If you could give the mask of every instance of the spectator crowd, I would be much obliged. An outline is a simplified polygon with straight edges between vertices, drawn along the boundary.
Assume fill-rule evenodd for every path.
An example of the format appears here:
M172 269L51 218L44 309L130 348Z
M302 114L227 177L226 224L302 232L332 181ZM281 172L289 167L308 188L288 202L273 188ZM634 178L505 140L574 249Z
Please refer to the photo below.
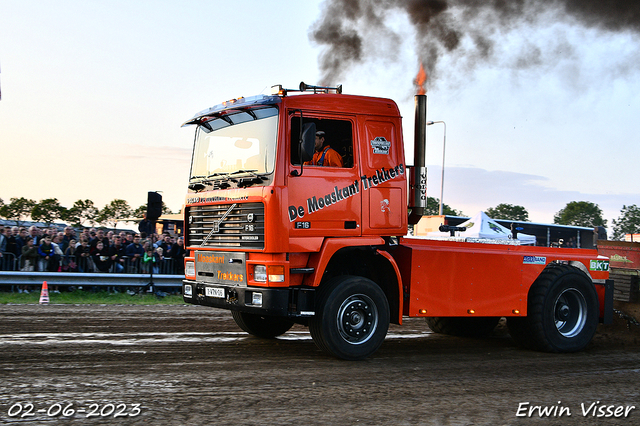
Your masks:
M0 227L0 270L32 272L74 272L179 274L184 274L184 259L186 254L183 237L174 237L167 233L161 235L120 231L119 233L93 228L84 228L78 236L74 227L68 226L62 231L55 227L42 229L35 226L26 227Z

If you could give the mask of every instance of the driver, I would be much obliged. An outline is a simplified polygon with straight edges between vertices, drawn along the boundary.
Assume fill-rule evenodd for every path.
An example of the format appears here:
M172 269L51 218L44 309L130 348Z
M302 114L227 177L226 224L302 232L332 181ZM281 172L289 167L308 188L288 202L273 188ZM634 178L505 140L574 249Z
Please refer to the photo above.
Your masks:
M334 167L343 167L343 160L340 154L329 146L328 143L325 147L325 132L321 130L316 132L315 139L315 152L311 161L305 162L305 165L310 165Z

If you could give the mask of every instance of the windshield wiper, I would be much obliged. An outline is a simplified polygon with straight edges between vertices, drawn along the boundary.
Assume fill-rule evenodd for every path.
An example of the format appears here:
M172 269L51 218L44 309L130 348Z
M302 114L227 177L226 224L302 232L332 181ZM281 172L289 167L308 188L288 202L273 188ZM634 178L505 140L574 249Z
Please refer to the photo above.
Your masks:
M227 175L227 173L216 172L208 175L204 175L192 176L189 180L199 180L191 183L188 188L197 192L201 191L206 188L206 184L210 184L213 180L212 178L218 176ZM224 185L229 185L227 184L221 184Z
M190 179L201 179L198 181L190 184L189 188L197 192L206 188L206 184L212 184L217 185L220 189L224 189L230 186L229 181L237 183L239 187L244 187L259 183L269 178L265 177L270 174L266 172L262 173L256 173L258 169L243 169L232 172L218 172L210 174L206 176L194 176ZM235 176L241 174L247 174L248 176ZM220 179L211 179L216 177Z
M234 172L229 173L228 176L244 173L248 173L251 174L256 177L259 176L254 173L258 170L257 169L253 169L247 170L242 169Z
M206 187L206 185L200 182L196 182L188 185L188 188L196 192L198 192L204 190Z
M188 188L197 192L198 192L202 190L206 187L203 182L205 181L201 180L206 178L206 176L204 175L196 175L198 176L194 176L190 177L190 181L199 180L201 181L199 181L193 182L188 185Z
M243 187L250 186L254 184L258 184L268 179L267 176L271 174L266 172L262 173L254 173L258 170L239 170L233 174L246 173L250 175L246 177L239 177L238 187Z

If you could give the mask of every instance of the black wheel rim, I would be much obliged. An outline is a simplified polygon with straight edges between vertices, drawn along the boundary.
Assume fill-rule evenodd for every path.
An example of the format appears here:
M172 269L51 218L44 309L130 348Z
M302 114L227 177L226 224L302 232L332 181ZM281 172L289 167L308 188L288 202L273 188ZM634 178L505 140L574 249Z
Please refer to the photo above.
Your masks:
M357 294L349 297L342 303L338 311L338 327L341 337L346 341L352 344L362 344L368 341L372 336L377 328L378 322L378 311L376 306L371 298L363 294Z
M561 335L567 338L575 337L581 332L585 325L587 317L587 304L584 296L579 290L572 288L564 290L556 299L554 308L555 324L558 331Z

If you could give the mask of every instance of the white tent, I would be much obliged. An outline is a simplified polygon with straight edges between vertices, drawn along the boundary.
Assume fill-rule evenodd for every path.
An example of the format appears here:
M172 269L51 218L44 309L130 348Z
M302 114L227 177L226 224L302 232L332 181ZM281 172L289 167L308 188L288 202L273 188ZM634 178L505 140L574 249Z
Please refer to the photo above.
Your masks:
M460 231L455 233L456 237L475 239L502 240L507 240L511 239L511 231L487 216L484 212L481 211L473 217L457 226L460 227L465 227L467 231ZM535 236L526 234L518 233L517 240L522 244L535 244L536 240ZM428 232L427 237L445 237L450 235L450 233L438 232Z

